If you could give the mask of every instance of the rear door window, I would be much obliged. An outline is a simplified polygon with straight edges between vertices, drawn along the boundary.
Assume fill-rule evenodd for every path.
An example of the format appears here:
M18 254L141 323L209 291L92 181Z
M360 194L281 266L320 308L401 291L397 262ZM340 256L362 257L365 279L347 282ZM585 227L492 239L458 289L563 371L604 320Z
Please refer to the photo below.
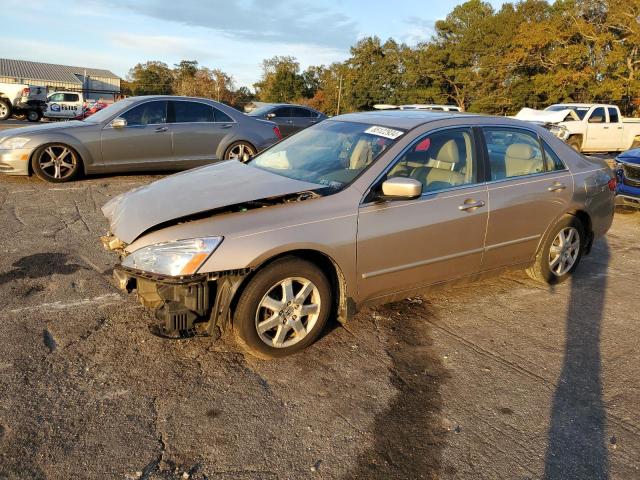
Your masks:
M565 170L566 167L560 158L546 142L543 142L544 153L547 171L558 171Z
M537 135L524 130L499 127L486 127L483 131L489 159L492 181L541 173L545 171L543 153Z
M291 116L294 117L302 117L307 118L311 116L310 113L312 113L308 110L303 108L293 107L291 109Z
M609 115L610 123L619 123L620 119L619 118L619 114L617 109L615 108L610 108L608 109Z
M70 93L65 93L64 96L64 101L67 102L78 102L79 100L79 96L78 94Z
M174 113L174 123L209 123L214 122L214 112L212 107L206 104L198 102L180 101L174 101L172 102Z
M223 122L227 123L230 122L234 122L234 120L228 115L220 110L216 108L213 108L214 116L214 121L217 122Z

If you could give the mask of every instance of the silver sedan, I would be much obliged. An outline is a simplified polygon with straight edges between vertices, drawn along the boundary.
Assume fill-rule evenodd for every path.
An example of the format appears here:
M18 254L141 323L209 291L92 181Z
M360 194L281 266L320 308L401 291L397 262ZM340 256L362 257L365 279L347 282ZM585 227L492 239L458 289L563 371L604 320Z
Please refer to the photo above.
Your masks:
M45 181L62 182L71 180L81 173L86 174L165 170L183 170L225 159L245 160L279 140L280 132L274 123L249 117L226 105L206 99L168 96L128 97L81 121L58 122L27 127L0 133L0 173L12 175L27 175L34 173Z

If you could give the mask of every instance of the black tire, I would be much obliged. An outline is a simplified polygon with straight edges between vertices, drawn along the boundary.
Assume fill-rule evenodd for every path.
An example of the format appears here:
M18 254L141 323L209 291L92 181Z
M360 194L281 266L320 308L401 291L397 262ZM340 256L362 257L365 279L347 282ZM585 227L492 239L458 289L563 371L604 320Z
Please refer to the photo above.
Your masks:
M33 172L42 180L53 183L62 183L72 180L77 177L82 167L82 161L78 153L71 147L64 144L56 143L41 146L35 152L32 157L31 164ZM64 154L62 161L56 169L56 161L52 157L58 158ZM60 177L55 177L58 170L60 173ZM64 164L72 165L70 167L64 165Z
M233 316L233 329L237 342L248 353L259 358L266 359L280 358L297 352L309 346L318 338L325 326L332 310L333 300L330 284L323 272L313 263L294 257L285 257L273 262L257 272L242 292ZM262 303L268 296L273 300L273 292L279 292L283 295L276 302L283 303L279 315L274 308L265 308ZM292 302L286 303L284 291L281 284L294 277L291 290L294 298ZM299 303L304 286L295 279L304 280L311 283L315 289ZM305 315L298 305L313 307L315 301L320 301L319 309L316 304L317 317ZM270 330L258 333L258 325L267 319L277 322ZM298 327L303 326L301 337L297 339L296 328L292 326L295 322L297 312L299 312ZM275 347L281 327L284 332L282 346Z
M224 156L224 160L236 159L242 162L246 162L253 156L257 153L256 149L253 145L248 142L244 141L238 141L233 143L229 146L225 152Z
M581 153L582 142L579 137L574 136L572 137L571 137L567 140L567 144L572 148L579 153Z
M38 122L40 121L42 117L42 113L41 111L36 109L32 109L27 112L26 117L28 121L33 122Z
M2 121L6 120L10 118L12 114L12 107L11 103L7 100L3 99L0 99L0 121Z
M571 276L578 266L587 245L587 236L582 222L576 217L572 215L565 215L550 229L535 258L534 262L526 271L531 278L540 282L550 284L556 284L564 282ZM551 250L560 232L567 229L575 229L579 237L578 242L579 249L576 257L570 268L565 272L554 273L551 268Z

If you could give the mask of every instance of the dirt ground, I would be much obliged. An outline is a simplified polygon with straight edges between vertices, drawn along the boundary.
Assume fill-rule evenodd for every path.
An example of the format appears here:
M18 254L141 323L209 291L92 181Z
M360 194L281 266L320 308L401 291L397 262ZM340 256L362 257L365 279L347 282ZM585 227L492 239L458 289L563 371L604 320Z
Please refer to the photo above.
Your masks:
M132 297L121 294L110 282L115 258L99 244L107 225L99 209L111 196L153 180L155 176L117 176L85 179L71 184L50 185L33 178L0 177L0 306L0 479L405 479L640 479L640 341L638 287L640 280L640 213L618 213L608 237L597 242L591 255L585 258L573 281L552 289L538 284L519 272L362 312L346 328L335 327L303 354L268 363L244 356L235 346L206 338L172 341L154 337L147 329L153 318Z

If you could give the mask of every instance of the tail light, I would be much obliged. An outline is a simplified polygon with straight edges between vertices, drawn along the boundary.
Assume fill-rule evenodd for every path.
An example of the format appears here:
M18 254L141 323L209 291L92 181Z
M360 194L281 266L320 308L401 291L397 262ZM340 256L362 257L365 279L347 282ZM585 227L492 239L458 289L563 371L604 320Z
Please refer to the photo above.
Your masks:
M22 96L24 97L28 97L30 92L30 89L27 87L22 90Z
M273 129L274 134L276 135L279 140L283 139L282 138L282 135L278 127L279 126L274 126Z
M615 191L617 186L617 180L615 176L608 181L608 187L611 192Z

